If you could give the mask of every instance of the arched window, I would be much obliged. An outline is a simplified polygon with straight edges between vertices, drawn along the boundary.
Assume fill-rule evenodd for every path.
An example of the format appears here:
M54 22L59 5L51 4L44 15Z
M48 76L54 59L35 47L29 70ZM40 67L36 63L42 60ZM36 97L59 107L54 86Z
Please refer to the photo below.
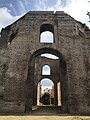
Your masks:
M44 31L46 32L42 32L40 36L40 42L43 43L53 43L54 41L53 37L53 33L48 31Z
M40 28L40 43L54 43L54 26L50 24L43 24Z
M45 78L41 80L41 86L49 87L50 86L54 86L54 84L52 80L48 78Z
M51 69L49 65L44 65L42 68L42 75L51 75Z

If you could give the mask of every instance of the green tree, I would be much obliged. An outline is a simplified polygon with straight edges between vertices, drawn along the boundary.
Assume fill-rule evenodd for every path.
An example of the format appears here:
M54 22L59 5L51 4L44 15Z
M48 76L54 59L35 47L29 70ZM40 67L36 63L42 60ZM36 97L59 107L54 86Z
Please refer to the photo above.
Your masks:
M42 97L41 98L41 102L45 105L50 105L50 94L48 93L44 93Z

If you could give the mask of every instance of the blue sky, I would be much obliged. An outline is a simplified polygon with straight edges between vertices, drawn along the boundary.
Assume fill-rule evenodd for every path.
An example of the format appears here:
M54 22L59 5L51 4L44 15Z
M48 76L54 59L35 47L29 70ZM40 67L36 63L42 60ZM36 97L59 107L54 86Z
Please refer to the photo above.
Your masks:
M49 85L49 87L52 86L53 86L53 84L52 80L48 79L49 78L45 78L41 80L41 85L44 86L48 87ZM49 81L49 82L48 83L48 81Z
M42 9L40 10L45 9L48 7L52 7L56 4L58 0L0 0L0 7L5 7L9 9L10 11L11 9L11 14L15 16L18 15L20 15L27 12L31 10L37 10ZM60 3L63 7L64 6L68 3L66 2L71 0L61 0Z
M43 92L43 91L45 88L52 89L52 86L55 84L52 82L53 81L47 78L45 78L41 80L42 94Z
M16 20L29 11L38 11L40 10L45 11L49 10L50 11L64 11L70 15L77 20L87 24L87 26L90 26L89 19L90 18L86 15L88 10L89 12L90 10L90 2L87 2L90 0L0 0L0 29L10 24Z

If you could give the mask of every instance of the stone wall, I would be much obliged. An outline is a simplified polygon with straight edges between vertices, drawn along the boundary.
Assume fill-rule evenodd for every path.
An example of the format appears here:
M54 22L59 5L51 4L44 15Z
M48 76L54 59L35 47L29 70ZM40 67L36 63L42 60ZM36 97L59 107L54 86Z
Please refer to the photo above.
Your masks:
M90 89L90 54L89 56L90 50L90 30L83 24L73 19L72 17L65 13L61 11L55 12L57 13L46 11L38 11L30 12L25 15L17 21L3 29L2 30L0 40L0 102L0 112L25 112L26 102L26 89L32 89L29 91L33 92L33 83L30 82L31 87L27 88L26 84L30 83L29 82L28 77L28 73L30 78L34 73L33 68L32 70L34 64L30 63L32 58L35 53L37 53L36 57L42 53L45 53L45 49L50 53L56 54L60 57L59 58L61 66L62 66L62 70L59 75L61 75L63 80L62 87L63 91L65 91L63 88L65 88L64 83L66 84L66 91L69 90L67 91L69 92L63 95L64 98L66 94L68 94L68 100L65 98L67 102L67 112L71 113L75 113L90 114L90 93L89 95ZM40 43L40 28L43 24L47 25L48 24L54 26L54 32L53 30L55 42L51 44ZM65 78L63 72L62 72L64 68L65 68L67 74ZM31 101L32 96L29 96L28 100L31 105L30 108L32 107L32 103L29 101L29 97ZM65 67L63 63L64 61L66 64L66 69ZM41 49L41 53L36 52ZM59 52L61 54L59 55L58 55ZM55 50L56 52L53 51ZM29 68L29 73L28 71Z

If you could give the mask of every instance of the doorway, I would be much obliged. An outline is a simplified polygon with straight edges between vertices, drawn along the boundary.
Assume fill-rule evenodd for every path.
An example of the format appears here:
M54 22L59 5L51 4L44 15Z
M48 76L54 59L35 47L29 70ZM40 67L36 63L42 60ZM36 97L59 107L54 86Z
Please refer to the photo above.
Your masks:
M31 111L33 105L54 105L61 106L63 110L67 111L68 101L68 86L66 78L66 63L64 59L63 55L56 50L49 48L43 48L41 49L36 51L31 57L29 62L28 77L26 83L26 111ZM54 97L52 97L51 94L52 93L46 94L43 96L42 91L43 87L42 89L43 84L42 84L45 79L51 80L53 83L53 88L52 88L54 91ZM47 65L46 68L48 70L49 74L42 74L42 68L45 68L45 65ZM51 91L48 87L44 90L47 91ZM53 54L56 58L56 60L53 56L53 58L50 58ZM48 99L46 103L45 98L46 100L45 96L49 98L47 98ZM44 56L43 55L45 54L49 54L49 56L48 58L48 55ZM53 98L51 99L50 99L51 97Z
M48 105L54 105L54 85L53 81L47 78L42 79L38 84L37 91L37 105L41 106Z

